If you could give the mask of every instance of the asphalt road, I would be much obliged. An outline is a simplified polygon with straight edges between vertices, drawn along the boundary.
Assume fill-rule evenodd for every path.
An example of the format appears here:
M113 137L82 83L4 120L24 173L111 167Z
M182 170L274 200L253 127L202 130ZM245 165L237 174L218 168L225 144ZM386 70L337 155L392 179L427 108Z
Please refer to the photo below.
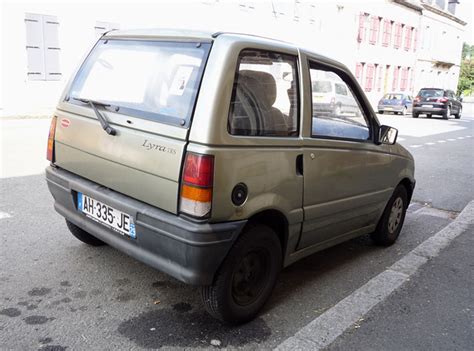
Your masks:
M409 210L401 236L397 244L385 249L373 245L367 237L359 238L309 257L289 267L282 272L272 297L259 318L241 327L228 327L220 324L207 315L200 303L197 288L187 286L108 247L89 247L76 240L68 231L62 218L53 211L52 202L37 160L32 162L40 153L43 158L46 136L39 137L32 129L47 133L47 121L3 121L2 134L9 127L8 140L20 140L24 130L30 137L20 149L14 148L2 138L2 177L0 184L0 226L1 230L0 281L0 349L133 349L167 347L191 348L212 346L251 349L273 348L389 266L415 247L452 221L458 211L474 198L472 190L474 130L473 118L465 117L459 121L442 121L395 116L382 116L382 122L399 127L401 142L414 154L417 164L417 179L416 202ZM416 296L423 293L423 286L441 286L431 274L422 274L417 280L404 287L409 304L417 304ZM362 346L363 334L383 340L383 334L370 334L375 329L369 325L362 335L348 341L346 334L333 345L356 347ZM387 311L374 311L375 326ZM470 340L471 335L447 333L446 340L455 336ZM464 243L472 246L472 240Z

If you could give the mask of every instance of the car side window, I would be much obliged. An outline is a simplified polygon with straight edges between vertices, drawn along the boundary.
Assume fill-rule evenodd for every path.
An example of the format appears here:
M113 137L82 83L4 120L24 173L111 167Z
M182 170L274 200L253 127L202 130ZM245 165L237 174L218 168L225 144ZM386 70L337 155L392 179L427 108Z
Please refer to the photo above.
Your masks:
M294 137L298 136L298 111L299 107L298 96L297 58L295 56L262 50L252 49L245 49L240 54L235 77L228 121L228 130L231 135L251 136Z
M335 86L336 94L343 95L348 95L346 86L342 84L336 83Z
M350 87L339 73L318 65L310 63L310 68L312 104L312 137L331 138L338 138L364 141L370 139L370 125L366 119L360 103L354 95ZM345 96L338 95L338 89L345 90ZM335 86L336 91L327 88L327 87Z

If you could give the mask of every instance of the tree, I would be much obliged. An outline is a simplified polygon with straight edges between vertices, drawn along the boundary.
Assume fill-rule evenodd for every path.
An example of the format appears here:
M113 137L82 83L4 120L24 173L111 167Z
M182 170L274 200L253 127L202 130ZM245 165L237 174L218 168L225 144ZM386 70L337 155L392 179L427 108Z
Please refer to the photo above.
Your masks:
M474 45L469 45L464 42L462 50L462 58L460 70L460 74L457 91L458 95L464 94L465 95L471 95L474 91Z

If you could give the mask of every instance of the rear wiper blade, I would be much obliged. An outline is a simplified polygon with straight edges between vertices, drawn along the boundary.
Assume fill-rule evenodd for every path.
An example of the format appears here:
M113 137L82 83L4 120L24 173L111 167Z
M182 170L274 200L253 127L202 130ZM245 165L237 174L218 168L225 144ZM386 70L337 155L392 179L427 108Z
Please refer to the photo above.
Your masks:
M106 107L110 106L110 104L105 103L88 99L73 97L73 99L90 105L94 111L102 127L106 133L113 136L116 135L116 131L102 115L97 108L97 105L101 106Z

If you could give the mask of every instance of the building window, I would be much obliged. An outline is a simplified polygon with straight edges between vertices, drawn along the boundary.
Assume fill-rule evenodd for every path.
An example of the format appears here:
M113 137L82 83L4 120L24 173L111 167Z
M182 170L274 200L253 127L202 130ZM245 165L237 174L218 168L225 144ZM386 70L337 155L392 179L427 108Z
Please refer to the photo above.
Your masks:
M392 24L393 22L387 19L384 20L383 31L383 37L382 44L384 47L388 47L390 44L391 40L392 28Z
M382 69L383 69L382 65L379 65L378 69L377 80L377 91L380 92L382 87Z
M394 67L393 77L392 90L395 91L398 89L398 84L399 76L400 66L395 66L397 67Z
M396 48L396 49L400 48L402 41L402 34L403 28L401 23L395 23L394 43L394 48Z
M370 35L369 40L370 44L375 45L377 42L379 29L380 27L380 18L377 16L373 16L371 19Z
M106 22L100 21L96 21L94 28L96 36L100 37L101 36L105 33L110 31L112 30L116 30L120 29L120 25L116 23Z
M372 91L374 78L374 73L375 69L373 64L368 64L366 69L365 86L365 91L369 92Z
M27 70L28 80L40 80L55 81L61 79L61 74L59 58L60 54L59 37L58 31L59 27L59 23L58 18L54 16L25 13L26 36Z
M406 51L409 51L411 47L412 36L413 28L408 26L407 25L405 32L405 43L404 47Z
M400 88L403 92L404 91L407 89L408 79L408 72L409 68L405 67L403 68L402 69L401 80L400 84Z

